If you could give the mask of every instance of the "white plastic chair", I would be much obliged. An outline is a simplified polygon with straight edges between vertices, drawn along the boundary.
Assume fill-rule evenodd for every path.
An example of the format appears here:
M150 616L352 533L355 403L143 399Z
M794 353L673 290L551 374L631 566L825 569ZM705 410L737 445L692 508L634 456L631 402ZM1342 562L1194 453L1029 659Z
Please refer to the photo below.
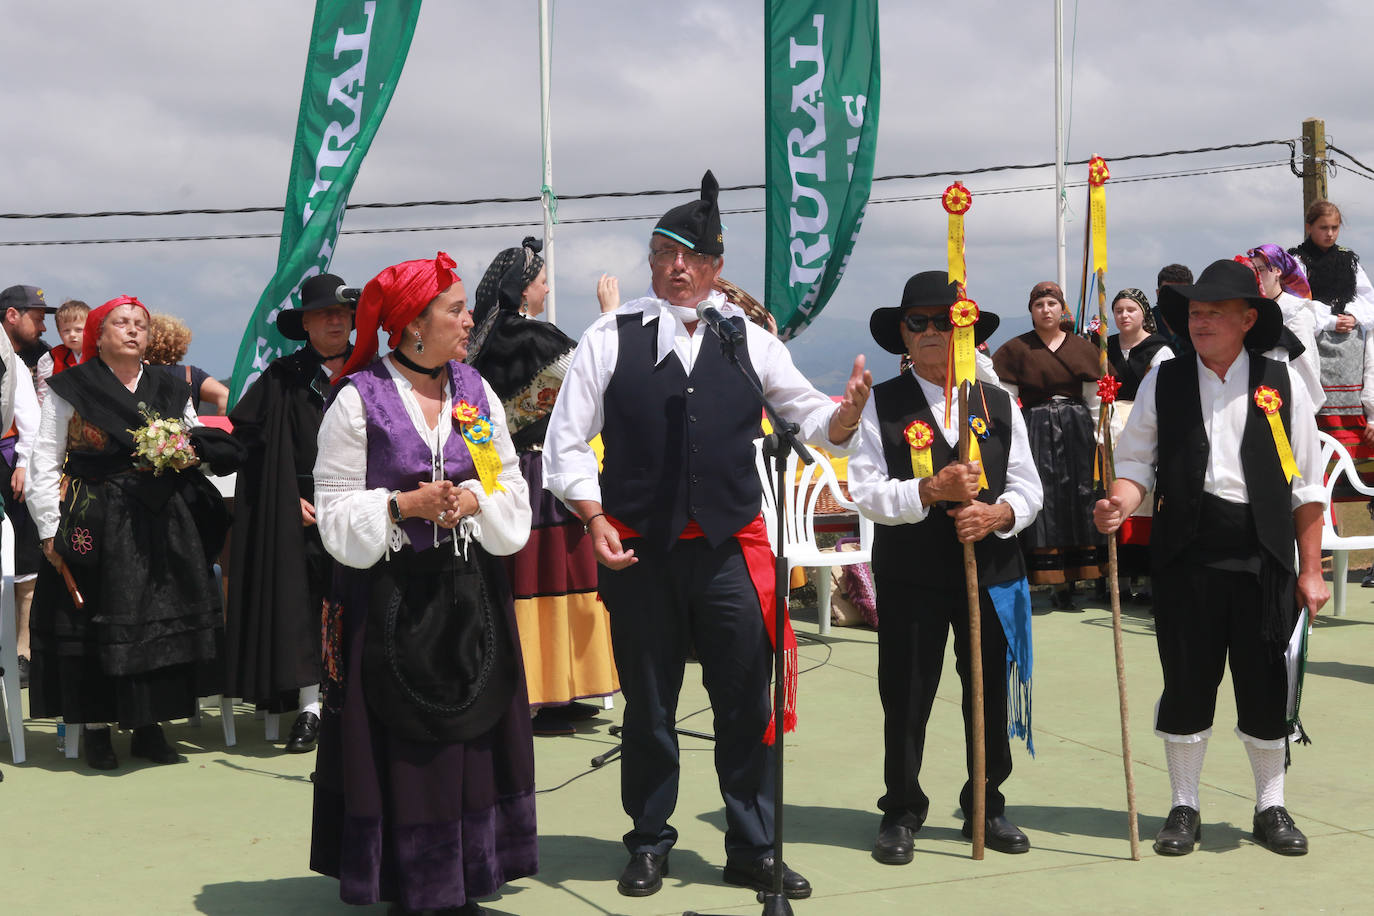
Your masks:
M790 571L798 567L815 568L819 629L821 635L829 634L830 627L831 567L870 562L873 537L873 522L858 513L858 506L844 495L828 456L812 448L816 461L805 466L794 453L789 455L785 467L786 483L784 497L784 547ZM817 542L816 509L818 501L827 489L838 506L858 515L859 550L837 551L832 548L821 548ZM770 542L776 546L776 517L775 482L762 452L762 439L756 441L756 464L763 486L763 512L769 531Z
M1346 536L1338 534L1335 528L1332 496L1337 483L1343 477L1354 490L1366 496L1374 497L1374 489L1360 480L1351 456L1342 444L1324 432L1318 432L1318 439L1321 450L1321 468L1328 469L1324 482L1325 494L1321 546L1322 550L1331 550L1333 561L1332 603L1334 616L1344 616L1348 566L1349 551L1374 549L1374 535Z
M23 711L16 640L16 618L14 588L14 530L7 515L0 524L0 572L3 576L0 586L0 667L4 668L4 675L0 682L0 714L4 717L7 727L0 735L0 739L8 739L11 744L12 762L17 765L26 762L26 752L23 725Z

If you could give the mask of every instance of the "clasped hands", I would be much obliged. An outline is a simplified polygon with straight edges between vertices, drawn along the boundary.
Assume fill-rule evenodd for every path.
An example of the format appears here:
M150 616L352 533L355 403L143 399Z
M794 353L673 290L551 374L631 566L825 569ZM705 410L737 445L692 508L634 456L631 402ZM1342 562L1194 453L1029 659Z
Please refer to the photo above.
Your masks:
M978 462L955 462L947 465L931 477L923 478L918 486L923 506L929 506L938 502L962 503L945 513L954 519L958 539L964 543L975 543L995 531L1007 529L1014 520L1014 514L1010 506L1003 503L987 504L976 499L980 489L979 476L982 468Z
M451 529L457 526L462 517L475 514L479 508L477 497L471 490L455 485L451 480L444 480L421 483L416 489L400 493L396 499L404 518L417 517L435 521L442 528Z

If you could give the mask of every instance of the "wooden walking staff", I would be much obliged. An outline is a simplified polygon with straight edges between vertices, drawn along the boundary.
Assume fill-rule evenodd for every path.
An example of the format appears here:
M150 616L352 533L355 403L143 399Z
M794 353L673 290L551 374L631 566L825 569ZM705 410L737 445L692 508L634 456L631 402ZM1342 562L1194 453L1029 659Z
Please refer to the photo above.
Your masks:
M1093 236L1093 257L1098 299L1100 381L1098 391L1100 399L1098 479L1104 492L1109 496L1114 480L1113 446L1110 424L1112 409L1120 383L1111 375L1107 353L1107 309L1105 279L1107 260L1105 221L1105 181L1111 177L1106 162L1100 157L1092 157L1089 166L1089 187L1090 219ZM1123 632L1121 618L1116 535L1107 538L1108 569L1107 574L1113 625L1113 632L1123 758L1127 795L1129 836L1132 860L1140 860L1139 834L1129 726L1129 715L1125 673Z
M980 461L976 440L971 436L968 402L976 373L975 350L975 328L979 314L977 304L965 297L966 270L964 256L963 216L971 209L972 195L959 181L945 189L941 202L949 215L948 245L949 281L957 285L959 298L950 308L950 318L953 328L946 377L946 427L949 422L952 388L957 386L959 462ZM973 543L963 543L963 555L969 610L969 647L973 718L971 726L974 770L971 781L973 812L965 812L972 824L972 859L984 859L986 814L986 752L984 728L984 698L981 647L981 619L977 565ZM980 470L980 484L986 488L986 479Z

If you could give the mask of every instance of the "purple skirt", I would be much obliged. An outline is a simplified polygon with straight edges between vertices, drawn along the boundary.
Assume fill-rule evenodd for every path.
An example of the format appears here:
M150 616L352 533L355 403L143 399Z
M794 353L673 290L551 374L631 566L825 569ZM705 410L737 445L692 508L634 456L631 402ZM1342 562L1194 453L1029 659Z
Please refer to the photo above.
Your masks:
M532 737L523 675L504 715L492 729L469 742L441 744L410 741L389 733L385 723L372 715L360 686L367 611L368 570L342 570L335 585L341 585L340 696L325 699L316 765L310 869L338 879L343 902L364 905L383 901L397 902L409 910L442 909L494 894L504 883L536 873L538 865ZM513 633L515 626L508 593L501 582L499 599Z

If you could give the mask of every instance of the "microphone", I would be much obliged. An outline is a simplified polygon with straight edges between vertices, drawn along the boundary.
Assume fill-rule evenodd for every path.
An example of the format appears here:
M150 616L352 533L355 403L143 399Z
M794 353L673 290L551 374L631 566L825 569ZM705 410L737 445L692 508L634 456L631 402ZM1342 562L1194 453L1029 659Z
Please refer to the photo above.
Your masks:
M340 285L335 292L335 298L338 303L342 305L356 305L359 301L362 291L360 288L344 286Z
M719 310L709 304L709 300L704 300L696 306L696 313L699 320L705 321L723 342L735 345L744 343L744 335L742 331L721 314Z

